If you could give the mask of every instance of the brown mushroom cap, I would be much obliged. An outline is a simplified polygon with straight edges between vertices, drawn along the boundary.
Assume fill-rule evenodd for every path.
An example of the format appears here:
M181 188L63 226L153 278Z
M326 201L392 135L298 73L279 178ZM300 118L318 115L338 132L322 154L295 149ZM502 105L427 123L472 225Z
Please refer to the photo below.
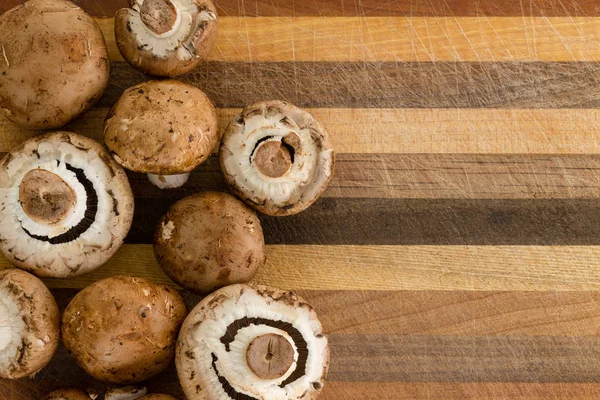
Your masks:
M179 400L175 397L167 394L161 394L158 393L154 394L150 394L140 398L139 400Z
M60 127L87 110L100 98L108 83L109 75L109 62L107 49L101 30L92 18L72 2L61 0L30 0L14 8L0 16L0 107L7 118L24 127L36 129L47 129Z
M332 176L335 158L327 131L311 114L291 104L280 101L266 101L249 106L233 119L225 131L220 149L220 162L226 181L235 194L252 207L265 214L276 216L285 216L299 213L316 201L326 188Z
M98 281L79 292L66 308L62 321L63 342L82 368L94 378L106 382L123 384L140 382L163 371L171 361L174 353L174 340L186 313L186 308L181 297L171 288L161 285L154 284L145 279L132 277L117 276Z
M108 115L105 124L105 143L119 164L128 169L138 172L166 175L179 174L191 171L207 159L219 140L217 114L210 100L199 88L174 80L145 82L127 89Z
M115 35L117 45L124 59L135 68L150 75L170 77L181 75L194 69L207 57L214 46L218 35L218 23L216 7L211 0L130 0L130 8L119 10L115 17Z
M0 344L8 347L0 348L2 355L1 360L6 357L5 361L9 361L8 365L3 365L0 361L0 378L16 379L33 375L49 363L58 346L59 336L59 311L53 296L41 280L26 272L16 269L0 270L0 310L2 314L0 318L0 327L2 331L2 335L6 335L12 329L13 337L11 341L13 346L3 338ZM8 354L9 351L15 354Z
M78 389L60 389L52 392L43 397L42 400L91 400L90 396L84 392Z
M265 263L264 237L260 222L255 213L234 197L225 193L207 192L187 197L173 205L159 223L154 238L154 250L157 261L168 276L184 288L203 294L209 293L217 288L234 283L248 282L254 275L258 267Z

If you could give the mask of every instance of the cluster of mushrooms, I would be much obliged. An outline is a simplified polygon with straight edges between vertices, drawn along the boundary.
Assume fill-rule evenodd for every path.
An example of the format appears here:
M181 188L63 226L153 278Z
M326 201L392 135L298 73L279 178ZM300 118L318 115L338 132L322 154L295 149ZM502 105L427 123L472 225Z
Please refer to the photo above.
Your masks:
M325 128L307 112L283 101L266 101L246 107L220 134L216 109L202 90L174 79L151 80L127 89L108 113L104 126L104 145L73 132L55 131L35 136L11 151L0 161L0 251L17 268L0 271L0 378L13 379L33 376L48 364L61 341L84 371L97 380L114 385L135 385L163 371L174 360L186 398L193 400L251 399L274 400L317 398L322 388L329 364L329 347L314 309L292 292L248 283L266 259L263 231L255 210L271 216L287 216L301 212L319 198L333 174L334 154ZM96 22L80 8L67 0L29 0L0 16L0 107L5 117L26 129L56 130L91 108L108 85L110 67L105 40ZM154 253L161 268L177 285L206 297L189 313L179 292L139 277L115 276L95 282L75 295L61 316L51 292L38 277L68 278L88 273L103 265L120 248L133 222L134 198L125 170L147 174L150 182L163 190L184 186L191 172L218 149L222 171L233 195L215 192L198 193L176 202L158 224L154 239ZM124 60L148 75L171 78L193 70L210 53L218 33L218 17L212 0L130 0L130 7L116 12L114 36ZM104 399L174 399L167 394L149 394L138 388L113 388L105 393ZM70 400L97 398L79 389L59 389L43 399Z

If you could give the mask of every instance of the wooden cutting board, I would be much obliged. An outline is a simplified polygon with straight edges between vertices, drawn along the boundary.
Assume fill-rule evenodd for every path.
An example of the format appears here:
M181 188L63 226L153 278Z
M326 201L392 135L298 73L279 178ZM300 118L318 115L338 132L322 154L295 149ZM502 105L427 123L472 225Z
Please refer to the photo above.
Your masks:
M221 36L209 62L181 79L204 89L218 106L222 128L243 105L260 100L279 98L309 109L330 130L338 155L336 175L324 197L306 212L289 218L261 217L268 246L268 262L254 281L298 291L317 309L331 340L333 362L322 399L600 399L600 3L596 0L405 0L391 1L369 0L220 0ZM214 155L181 190L159 191L148 184L144 176L129 174L136 197L135 222L126 244L108 264L92 274L69 280L46 280L63 308L76 291L97 280L114 274L133 274L172 285L155 264L150 243L156 221L174 201L197 191L226 189ZM103 117L124 89L147 78L124 63L114 44L111 16L126 0L82 0L78 3L94 15L105 33L112 58L111 86L94 109L68 127L101 141ZM0 381L0 399L35 399L58 386L103 387L85 376L62 348L51 364L32 380ZM0 153L37 133L25 132L0 118ZM173 368L146 384L152 389L182 395ZM1 13L20 1L2 0ZM190 307L199 299L185 295Z

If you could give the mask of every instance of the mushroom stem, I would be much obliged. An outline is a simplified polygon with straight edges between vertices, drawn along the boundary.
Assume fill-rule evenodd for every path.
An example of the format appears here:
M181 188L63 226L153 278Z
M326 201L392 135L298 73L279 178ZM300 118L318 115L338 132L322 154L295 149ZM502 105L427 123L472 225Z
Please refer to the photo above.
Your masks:
M291 344L284 336L276 334L267 334L256 337L247 348L246 357L248 365L254 374L260 378L268 380L280 378L289 370L294 361L294 350Z
M144 0L140 8L140 17L143 22L150 30L159 35L169 32L175 25L177 21L177 10L173 3L169 0Z
M185 174L169 175L165 175L147 174L149 181L154 185L161 189L169 189L178 188L184 185L187 181L189 177L190 173L183 173Z

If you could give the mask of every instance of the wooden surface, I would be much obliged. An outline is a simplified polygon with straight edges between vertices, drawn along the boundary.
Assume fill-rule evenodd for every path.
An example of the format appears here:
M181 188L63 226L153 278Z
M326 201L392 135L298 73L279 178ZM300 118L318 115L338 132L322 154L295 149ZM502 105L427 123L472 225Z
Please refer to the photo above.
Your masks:
M262 217L268 253L268 264L259 271L254 281L299 291L317 310L332 341L332 364L322 399L600 399L600 3L596 0L407 0L389 1L367 0L219 0L222 33L209 62L180 79L204 89L218 107L222 128L244 104L276 97L309 109L329 130L339 157L335 178L321 200L303 214L286 218ZM215 155L194 173L185 188L162 192L149 185L143 175L129 174L136 198L135 222L124 246L108 264L89 275L69 280L46 280L61 306L87 284L114 274L142 275L158 282L172 284L156 265L150 245L153 229L161 214L177 199L202 190L226 190ZM93 14L106 34L112 61L111 85L95 108L68 128L101 141L103 117L125 88L148 78L125 65L114 44L111 17L127 0L82 0L77 2ZM85 376L62 347L53 362L33 380L0 381L0 399L31 400L58 386L103 387ZM37 132L25 132L0 118L0 154ZM173 368L148 382L149 388L181 395ZM21 1L3 0L0 5L1 13ZM189 306L199 298L185 294Z

